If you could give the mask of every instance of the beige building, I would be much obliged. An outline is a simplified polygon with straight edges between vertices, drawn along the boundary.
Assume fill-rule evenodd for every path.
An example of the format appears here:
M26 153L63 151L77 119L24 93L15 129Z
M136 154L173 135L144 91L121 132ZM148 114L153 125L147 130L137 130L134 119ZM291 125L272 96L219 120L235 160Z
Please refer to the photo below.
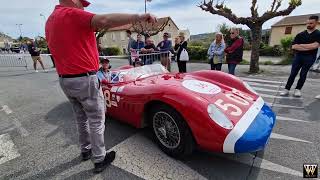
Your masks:
M281 20L273 25L271 28L271 33L269 43L270 46L278 45L282 44L280 42L282 38L286 37L287 36L292 36L294 37L299 33L305 30L306 30L306 23L309 17L314 14L310 14L309 15L291 16L286 17ZM320 29L320 24L319 22L318 29ZM320 18L320 13L318 14L316 14L314 15L318 15Z
M126 30L130 30L133 32L132 35L133 38L136 39L138 33L134 32L133 26L132 24L128 24L126 25L109 29L107 33L100 39L100 44L104 47L117 47L121 48L124 52L127 52L128 39L126 35ZM179 36L177 35L181 32L185 33L185 34L187 41L190 37L190 33L189 30L179 30L179 28L171 18L172 17L163 17L165 18L160 18L155 26L163 23L169 18L168 24L167 25L162 32L161 32L156 35L151 37L154 41L156 46L163 39L162 37L164 32L168 32L173 40L174 42L174 37Z

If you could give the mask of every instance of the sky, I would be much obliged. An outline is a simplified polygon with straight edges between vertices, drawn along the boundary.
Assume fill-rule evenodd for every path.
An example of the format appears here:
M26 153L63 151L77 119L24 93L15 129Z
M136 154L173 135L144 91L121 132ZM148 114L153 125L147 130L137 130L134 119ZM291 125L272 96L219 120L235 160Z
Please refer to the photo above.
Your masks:
M46 18L50 15L55 6L58 2L58 0L0 0L0 31L9 35L15 38L20 36L19 26L16 24L21 24L22 36L34 37L39 35L44 36L44 27ZM159 17L169 16L173 19L180 29L189 29L192 34L196 34L212 32L216 31L218 25L224 22L231 26L242 27L234 25L226 19L220 16L212 14L202 11L197 5L204 0L151 0L153 2L147 3L147 11ZM92 3L86 10L97 14L102 13L144 13L144 4L145 0L87 0ZM225 0L225 4L232 9L235 14L239 16L249 16L251 0ZM303 0L303 5L297 8L291 15L300 15L305 14L320 13L319 8L320 4L319 0ZM274 0L258 0L259 13L262 14L265 10L270 8L271 2ZM265 23L263 28L270 28L270 26L281 19L281 18L275 18ZM284 1L281 8L286 8L289 0L282 0Z

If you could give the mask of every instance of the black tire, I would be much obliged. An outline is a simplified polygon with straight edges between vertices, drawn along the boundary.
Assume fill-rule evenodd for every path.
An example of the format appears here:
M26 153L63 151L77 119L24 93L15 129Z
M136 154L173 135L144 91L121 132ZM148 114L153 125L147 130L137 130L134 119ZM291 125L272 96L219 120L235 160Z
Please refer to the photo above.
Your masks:
M163 104L159 105L157 105L152 107L150 111L148 119L150 123L149 123L151 131L152 129L153 136L155 140L161 149L167 154L172 157L181 159L191 154L192 154L193 151L195 147L195 142L191 132L187 124L181 115L174 109L167 105ZM171 148L166 147L157 136L156 131L154 127L154 123L155 123L154 119L156 115L159 115L159 113L167 114L172 118L176 125L179 131L180 137L180 143L178 143L177 147Z

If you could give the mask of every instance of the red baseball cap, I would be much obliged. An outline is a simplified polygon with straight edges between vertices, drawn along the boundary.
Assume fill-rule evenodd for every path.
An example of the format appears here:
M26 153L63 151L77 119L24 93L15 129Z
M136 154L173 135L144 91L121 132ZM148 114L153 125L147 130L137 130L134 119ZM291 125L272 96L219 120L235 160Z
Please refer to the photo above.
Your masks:
M91 3L86 0L80 0L80 2L81 2L83 7L88 7Z

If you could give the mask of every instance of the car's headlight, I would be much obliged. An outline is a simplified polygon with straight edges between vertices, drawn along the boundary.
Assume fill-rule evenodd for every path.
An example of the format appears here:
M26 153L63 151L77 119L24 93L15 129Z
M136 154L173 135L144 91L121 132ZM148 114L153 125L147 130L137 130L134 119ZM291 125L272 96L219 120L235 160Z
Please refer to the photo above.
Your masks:
M247 82L243 82L244 86L250 91L255 94L258 95L258 94Z
M220 126L226 129L233 129L233 127L234 127L232 123L225 115L225 114L220 111L220 109L218 109L215 105L211 104L210 104L207 109L209 115L212 120Z

